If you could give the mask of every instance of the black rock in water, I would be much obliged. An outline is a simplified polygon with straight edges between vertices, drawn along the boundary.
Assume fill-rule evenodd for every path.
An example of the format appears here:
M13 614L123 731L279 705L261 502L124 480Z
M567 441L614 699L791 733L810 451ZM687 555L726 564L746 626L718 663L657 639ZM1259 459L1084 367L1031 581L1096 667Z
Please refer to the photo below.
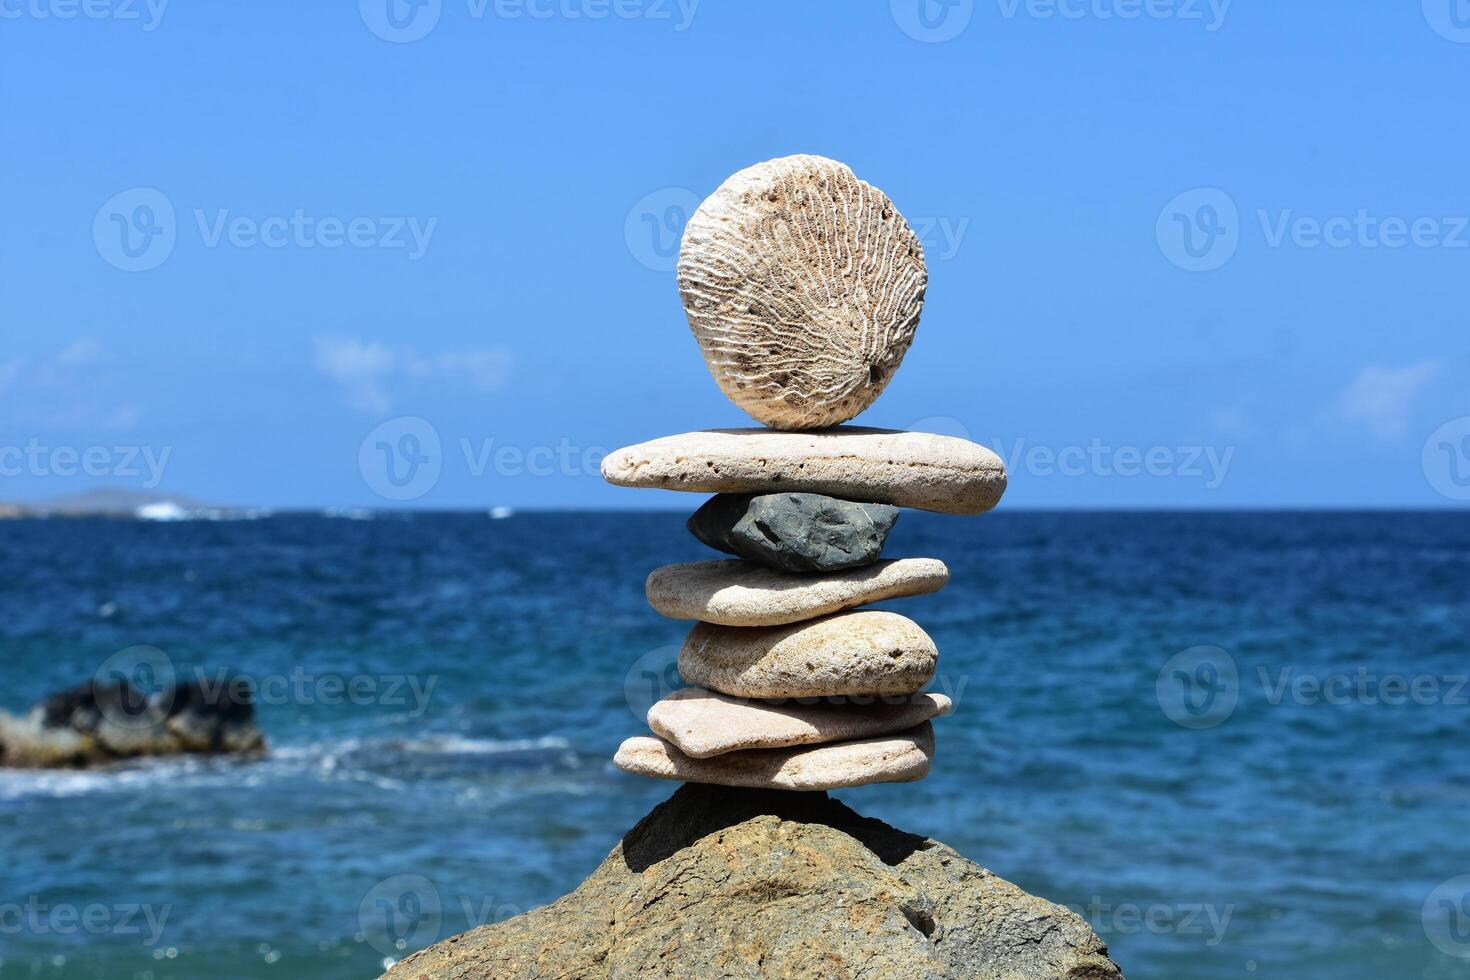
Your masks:
M101 766L139 757L190 754L257 754L264 751L265 741L254 720L253 694L248 683L225 680L217 685L195 682L166 687L149 695L123 681L109 685L94 682L49 696L19 717L0 711L0 767L43 768L77 768Z
M708 546L760 564L792 572L825 572L867 565L878 560L887 537L898 517L898 509L892 505L854 502L812 493L778 493L759 495L722 493L711 498L687 521L688 530Z

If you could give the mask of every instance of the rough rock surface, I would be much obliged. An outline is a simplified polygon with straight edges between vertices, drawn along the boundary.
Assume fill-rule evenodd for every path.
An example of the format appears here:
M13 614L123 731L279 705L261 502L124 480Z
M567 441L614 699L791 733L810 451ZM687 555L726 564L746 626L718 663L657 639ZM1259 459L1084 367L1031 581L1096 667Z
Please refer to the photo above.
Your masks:
M857 178L845 164L818 156L798 155L767 161L734 174L700 205L685 227L678 265L678 282L688 319L708 366L724 393L759 421L780 429L822 428L846 421L865 409L881 394L913 341L928 280L921 243L885 194Z
M993 509L1006 488L1004 463L989 449L961 438L931 434L844 426L820 432L781 432L755 428L699 431L664 437L616 451L605 458L600 469L605 480L619 486L710 493L812 492L850 500L870 501L964 516Z
M653 570L646 581L646 595L654 610L667 617L734 626L770 626L799 622L871 602L938 591L950 579L947 567L936 558L883 560L864 567L817 576L789 574L738 560L721 560L670 565Z
M917 693L933 676L939 655L933 641L915 622L897 614L879 611L843 612L816 620L779 627L741 628L698 623L687 636L678 658L678 670L687 683L739 697L772 699Z
M951 711L952 701L942 694L925 693L888 699L863 699L856 701L803 703L795 702L774 703L734 697L699 688L683 688L661 699L648 711L647 722L654 733L691 758L702 759L742 750L771 749L862 739L904 731Z
M888 535L898 518L898 509L892 505L860 503L812 493L779 493L771 494L718 494L706 502L688 520L686 526L696 538L715 549L781 570L800 573L835 571L862 566L878 561Z
M1103 943L1078 915L1019 889L944 845L861 816L825 794L746 790L687 784L642 820L578 889L546 907L469 932L405 958L387 974L394 980L634 980L640 978L719 980L856 980L1122 980Z
M91 683L50 696L17 718L0 711L0 766L26 768L73 768L102 766L137 757L185 754L255 754L265 750L264 738L254 722L253 697L248 687L238 682L206 687L201 684L181 684L148 695L123 682L110 685Z

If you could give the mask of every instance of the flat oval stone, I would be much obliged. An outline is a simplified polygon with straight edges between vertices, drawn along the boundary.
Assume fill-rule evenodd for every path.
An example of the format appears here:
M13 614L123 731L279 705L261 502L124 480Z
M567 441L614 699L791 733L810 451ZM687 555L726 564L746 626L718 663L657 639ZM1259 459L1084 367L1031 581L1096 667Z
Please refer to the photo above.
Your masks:
M656 778L743 787L806 791L830 790L876 783L917 781L928 774L934 751L933 727L927 722L908 732L822 746L733 752L707 759L692 758L664 739L642 736L623 741L614 758L614 764L625 772Z
M700 623L691 630L682 647L678 663L680 673L688 683L738 697L785 698L911 694L918 692L934 675L938 653L930 637L910 619L890 612L859 611L840 613L812 621L777 627L743 628Z
M800 622L871 602L939 591L950 579L944 562L932 558L883 560L864 567L816 576L791 574L738 560L720 560L670 565L653 570L646 582L646 595L652 607L665 617L732 626L771 626Z
M798 573L834 571L866 565L878 560L887 537L898 518L898 509L891 505L853 502L819 494L790 492L770 494L716 494L689 517L686 527L699 540L712 548L772 567Z
M780 429L822 428L844 422L867 408L880 394L898 368L917 330L928 276L920 241L884 193L856 177L845 164L816 155L794 155L756 164L729 177L689 218L681 242L677 279L688 320L709 369L726 396L759 421Z
M999 456L982 446L957 437L857 427L838 427L820 432L783 432L756 428L711 430L668 436L619 450L604 458L600 470L607 481L620 486L708 493L743 493L806 492L953 514L979 514L996 506L1006 488L1006 471Z
M874 699L869 703L856 702L803 704L794 702L778 704L738 698L699 688L686 688L670 694L652 706L646 719L652 731L692 758L708 758L734 751L778 748L862 739L904 731L951 711L952 701L942 694L924 693L892 699Z

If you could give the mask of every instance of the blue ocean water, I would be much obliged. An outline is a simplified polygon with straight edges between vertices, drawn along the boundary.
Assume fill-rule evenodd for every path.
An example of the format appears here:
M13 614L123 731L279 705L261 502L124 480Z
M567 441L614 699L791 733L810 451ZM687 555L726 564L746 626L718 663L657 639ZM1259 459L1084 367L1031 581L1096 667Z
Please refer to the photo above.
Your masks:
M643 602L642 579L656 564L709 557L674 514L545 513L491 520L483 515L395 515L360 521L289 515L248 522L154 524L101 520L5 522L0 566L0 705L16 711L50 691L82 682L124 649L184 676L234 670L261 686L260 722L275 751L261 763L170 762L109 773L0 773L0 978L370 977L414 947L546 903L574 887L637 819L675 787L618 774L607 761L621 739L642 729L640 709L672 680L667 667L686 626L659 618ZM1132 979L1470 977L1470 877L1470 770L1465 749L1470 709L1470 518L1455 514L1058 514L1001 512L974 520L904 513L887 553L943 557L954 579L940 594L885 604L917 619L940 645L939 688L958 702L940 724L934 774L918 784L861 788L836 794L861 812L940 839L1026 889L1082 912Z

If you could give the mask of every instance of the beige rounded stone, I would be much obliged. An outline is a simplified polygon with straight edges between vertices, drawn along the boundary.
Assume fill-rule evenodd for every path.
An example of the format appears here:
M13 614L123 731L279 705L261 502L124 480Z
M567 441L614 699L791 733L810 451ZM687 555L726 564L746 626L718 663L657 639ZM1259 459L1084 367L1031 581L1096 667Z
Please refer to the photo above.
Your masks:
M678 660L679 671L687 683L738 697L785 698L910 694L918 692L934 675L938 653L930 637L914 622L896 613L857 610L786 626L747 628L700 623L687 635Z
M1004 493L1007 479L1003 461L988 448L958 437L857 427L840 427L822 432L781 432L757 428L710 430L668 436L618 450L603 459L600 472L607 481L620 486L708 493L812 492L862 502L873 502L960 515L977 514L993 508Z
M734 751L779 748L863 739L903 731L950 712L953 702L942 694L926 693L882 699L804 704L797 702L773 703L737 698L700 688L686 688L672 693L652 706L646 719L653 732L692 758L708 758Z
M814 576L783 572L740 560L720 560L669 565L653 570L646 582L646 595L653 608L665 617L732 626L771 626L799 622L885 599L937 592L949 579L948 567L935 558L882 560L867 566Z
M726 396L759 421L779 429L821 428L844 422L864 410L881 394L911 344L923 305L928 276L920 241L884 193L856 177L845 164L819 156L795 155L764 162L735 173L705 200L686 224L678 264L678 283L688 319L709 368Z
M904 733L816 747L733 752L707 759L692 758L664 739L641 736L624 741L615 755L614 764L625 772L649 777L719 785L803 791L819 791L877 783L914 781L927 776L934 753L933 727L928 722Z

